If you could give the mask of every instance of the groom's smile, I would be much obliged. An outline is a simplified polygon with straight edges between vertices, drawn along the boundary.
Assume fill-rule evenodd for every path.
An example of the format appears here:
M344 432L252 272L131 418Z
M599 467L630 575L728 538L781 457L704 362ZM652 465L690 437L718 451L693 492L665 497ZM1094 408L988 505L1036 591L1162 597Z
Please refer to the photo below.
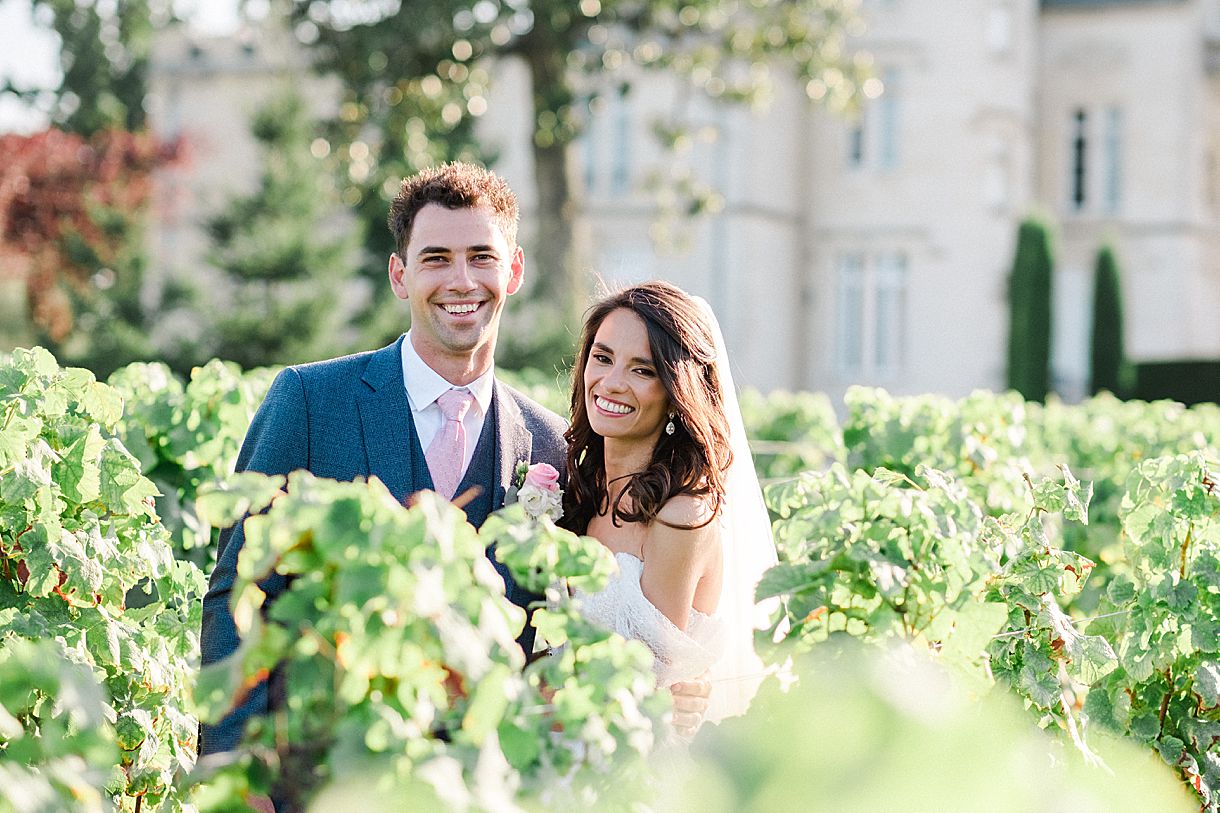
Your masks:
M435 306L442 312L441 319L456 329L464 329L473 325L485 323L484 317L488 314L487 301L480 302L472 301L470 302L442 302Z

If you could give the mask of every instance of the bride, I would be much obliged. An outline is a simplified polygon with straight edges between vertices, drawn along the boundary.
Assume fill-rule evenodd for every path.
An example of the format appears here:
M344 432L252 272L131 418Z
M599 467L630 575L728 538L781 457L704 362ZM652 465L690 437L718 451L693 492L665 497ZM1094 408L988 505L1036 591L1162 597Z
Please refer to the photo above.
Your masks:
M648 282L613 294L592 307L586 319L573 380L563 523L572 530L595 537L613 553L621 570L603 590L593 595L577 594L586 616L626 636L646 643L654 654L658 684L673 688L677 702L688 699L694 686L710 687L706 718L714 722L745 711L764 671L752 647L753 631L766 623L766 611L755 607L752 594L759 578L776 560L769 522L755 475L718 326L707 304L664 282ZM675 728L689 736L696 726L680 720L675 704Z

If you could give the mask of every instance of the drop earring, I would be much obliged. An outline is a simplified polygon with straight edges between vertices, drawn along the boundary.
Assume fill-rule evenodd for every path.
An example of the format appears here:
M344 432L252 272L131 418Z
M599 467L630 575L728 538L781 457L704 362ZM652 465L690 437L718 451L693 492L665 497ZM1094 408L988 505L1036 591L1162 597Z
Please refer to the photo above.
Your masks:
M669 420L665 427L664 431L668 435L672 436L676 430L674 421L675 413L670 411L669 416Z

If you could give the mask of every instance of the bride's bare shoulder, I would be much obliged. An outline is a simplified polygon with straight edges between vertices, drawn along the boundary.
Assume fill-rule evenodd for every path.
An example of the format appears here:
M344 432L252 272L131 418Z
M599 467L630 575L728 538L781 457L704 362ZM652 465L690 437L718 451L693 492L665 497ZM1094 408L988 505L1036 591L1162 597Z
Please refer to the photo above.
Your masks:
M664 525L682 530L704 531L715 526L715 503L707 497L684 494L679 494L666 501L655 516Z

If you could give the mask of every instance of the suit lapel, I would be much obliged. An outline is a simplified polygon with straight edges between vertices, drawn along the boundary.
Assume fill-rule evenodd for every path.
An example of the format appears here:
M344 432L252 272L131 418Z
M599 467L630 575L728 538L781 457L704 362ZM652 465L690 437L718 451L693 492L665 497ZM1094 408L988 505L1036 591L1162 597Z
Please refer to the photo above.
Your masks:
M413 490L410 475L412 464L411 411L405 388L402 370L401 337L394 344L373 353L362 378L369 390L358 395L357 400L363 438L370 476L378 476L397 500L402 501Z
M530 462L532 451L532 434L526 429L523 416L518 405L500 382L496 380L493 390L493 400L495 404L496 430L497 443L495 464L498 477L493 503L493 511L503 506L507 488L513 484L517 464L521 462Z

